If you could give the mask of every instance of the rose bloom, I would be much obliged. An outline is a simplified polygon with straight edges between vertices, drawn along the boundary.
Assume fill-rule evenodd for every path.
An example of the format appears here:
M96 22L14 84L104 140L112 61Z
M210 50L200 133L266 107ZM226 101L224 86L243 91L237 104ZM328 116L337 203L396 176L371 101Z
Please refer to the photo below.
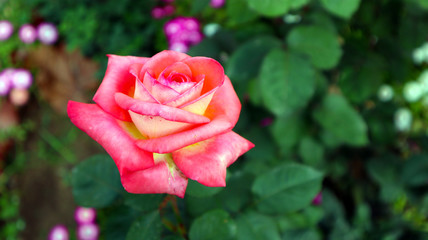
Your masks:
M255 145L232 131L239 118L241 105L229 79L224 73L223 67L214 59L203 57L191 57L183 53L172 51L164 51L150 58L110 55L105 76L93 99L96 104L87 104L70 101L67 110L71 121L105 148L117 165L124 188L131 193L166 193L184 197L188 178L195 180L204 185L212 187L225 186L226 168Z

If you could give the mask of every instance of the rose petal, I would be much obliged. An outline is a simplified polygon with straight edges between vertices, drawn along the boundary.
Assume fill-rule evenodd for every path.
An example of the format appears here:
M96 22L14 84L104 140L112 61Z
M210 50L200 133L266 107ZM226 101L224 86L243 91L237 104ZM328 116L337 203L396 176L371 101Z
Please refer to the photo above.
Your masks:
M121 108L125 110L129 110L142 115L153 116L159 116L167 120L178 122L198 124L205 123L209 123L210 119L204 116L199 115L195 114L179 109L160 104L146 102L134 99L124 94L120 93L116 93L115 98L117 103Z
M121 93L117 93L116 98L117 103L124 109L129 110L131 118L138 129L142 134L150 138L157 138L183 131L195 126L195 124L207 123L211 120L207 117L195 114L179 109L159 104L140 101L129 97Z
M173 107L177 107L181 105L185 104L196 99L201 96L200 95L205 81L203 75L200 75L196 78L200 79L194 86L188 89L180 95L179 96L164 103L166 105Z
M141 79L137 78L135 80L135 87L134 98L142 101L156 103L160 103L148 90L145 86L140 80Z
M179 62L187 58L191 57L186 54L177 52L175 51L165 50L157 54L152 57L145 63L140 72L140 78L144 77L146 72L148 72L156 79L159 77L162 72L163 71L169 66L173 65L174 63Z
M205 77L205 82L204 87L201 94L204 94L219 86L223 84L225 76L224 74L224 70L220 63L213 59L205 57L191 57L182 61L188 65L192 72L193 76L204 75Z
M108 55L109 59L106 73L104 78L93 99L103 110L109 113L119 120L127 121L131 121L131 119L128 112L120 108L116 103L114 99L114 93L119 92L129 95L133 95L135 80L134 76L129 73L129 66L135 63L145 64L149 58L140 57L124 56Z
M153 139L141 140L137 140L137 145L146 151L158 153L170 153L184 147L230 131L235 126L240 114L241 105L237 96L229 79L225 76L225 80L222 86L216 92L210 104L205 112L205 116L211 119L211 122L199 126L187 131L173 134L163 137Z
M189 178L195 180L204 185L211 187L224 187L226 184L226 168L235 161L243 154L255 146L252 143L233 132L229 132L194 144L176 151L171 154L176 165L181 171L185 175Z
M181 94L180 93L169 87L164 85L156 80L150 73L146 72L144 76L143 84L146 88L151 94L158 102L163 103L175 98L179 96Z
M214 95L218 88L219 87L216 87L198 98L188 102L179 107L179 108L189 112L194 113L200 115L204 115L206 110L210 103Z
M104 147L107 152L114 160L119 170L119 172L141 170L148 168L154 165L154 161L151 153L145 151L139 148L135 144L135 139L139 136L137 131L129 131L131 128L125 128L126 125L131 123L118 121L109 114L105 112L96 104L87 104L69 101L67 111L71 121L75 125Z
M184 196L188 181L177 169L173 168L172 170L168 168L167 162L161 162L150 168L144 170L131 172L125 172L121 177L123 188L124 186L125 190L131 193L143 194L162 193L172 194L176 195L181 198L185 197Z
M166 78L173 72L184 74L190 78L192 78L192 72L188 65L184 63L180 62L177 62L167 67L160 75L161 78Z

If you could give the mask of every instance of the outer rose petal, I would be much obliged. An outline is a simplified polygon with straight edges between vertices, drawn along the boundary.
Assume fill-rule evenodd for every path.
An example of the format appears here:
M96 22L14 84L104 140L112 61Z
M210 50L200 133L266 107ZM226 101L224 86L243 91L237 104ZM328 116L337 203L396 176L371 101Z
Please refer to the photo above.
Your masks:
M116 164L120 173L127 171L131 171L142 170L153 166L154 162L152 153L147 152L139 148L135 145L135 140L132 136L132 133L127 133L126 130L119 125L120 122L104 111L97 104L87 104L69 101L67 111L72 123L85 132L92 138L104 147L108 154L112 157Z
M204 75L205 77L205 82L204 86L202 90L202 95L209 91L217 87L222 85L225 77L223 68L220 63L213 59L204 57L191 57L182 61L188 65L192 72L193 76Z
M179 109L155 103L150 103L137 100L120 93L116 93L116 101L124 110L129 110L133 122L141 133L150 138L155 138L160 137L181 131L188 129L194 126L194 124L199 124L206 123L211 120L207 117L195 114Z
M170 107L165 105L154 103L146 102L134 99L124 94L120 93L116 93L115 96L116 103L122 108L126 110L130 110L134 112L142 115L153 116L159 116L167 120L178 122L189 123L196 123L194 124L206 123L211 120L207 117L199 115L177 108Z
M226 184L226 168L235 161L240 156L246 152L255 145L233 132L229 132L178 150L172 153L173 158L176 165L188 178L195 180L204 185L211 187L224 187Z
M241 108L240 102L234 90L229 78L225 77L224 83L216 92L210 104L205 112L205 116L211 119L211 122L199 126L187 131L181 132L158 138L137 141L137 145L141 148L147 151L157 153L170 153L177 150L195 143L200 142L218 135L229 132L234 127L238 120Z
M124 186L125 190L131 193L145 194L148 193L165 193L177 195L179 197L183 198L186 190L188 179L180 175L178 171L171 173L165 162L161 162L152 167L145 170L130 172L125 172L121 175L122 185Z
M150 58L142 68L140 74L140 79L143 79L144 75L147 70L154 78L158 78L159 76L162 72L164 70L169 66L173 65L174 63L179 62L187 58L190 58L190 56L186 54L168 50L164 50Z
M108 55L109 59L106 73L104 78L93 99L105 112L109 113L119 120L127 121L131 121L131 119L128 112L120 108L116 103L114 99L114 93L119 92L123 93L127 95L133 95L135 81L135 77L129 72L129 68L131 65L136 63L141 64L145 64L150 58L128 56L124 56Z

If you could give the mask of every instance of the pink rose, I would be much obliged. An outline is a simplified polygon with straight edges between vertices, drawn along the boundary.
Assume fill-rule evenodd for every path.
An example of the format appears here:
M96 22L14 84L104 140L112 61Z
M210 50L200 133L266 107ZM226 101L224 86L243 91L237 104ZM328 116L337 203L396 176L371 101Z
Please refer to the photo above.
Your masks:
M68 105L68 114L72 122L104 147L116 163L125 189L132 193L166 193L184 197L188 178L195 180L204 185L212 187L225 186L226 168L255 145L232 131L239 118L241 105L229 79L224 73L222 66L214 59L203 57L191 57L183 53L171 51L164 51L151 58L109 55L109 60L105 76L93 99L97 104L87 104L70 101Z

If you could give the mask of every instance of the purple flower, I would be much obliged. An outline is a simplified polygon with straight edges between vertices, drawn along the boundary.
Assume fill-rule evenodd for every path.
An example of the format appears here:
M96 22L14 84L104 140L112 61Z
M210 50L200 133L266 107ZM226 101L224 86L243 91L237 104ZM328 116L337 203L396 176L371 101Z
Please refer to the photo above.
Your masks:
M317 194L314 198L312 202L312 204L317 206L318 205L322 204L322 194L321 192Z
M36 30L33 26L28 24L23 24L25 25L22 25L19 31L19 36L22 42L29 44L34 42L36 40L37 36Z
M203 40L203 35L200 30L200 25L199 21L195 18L187 17L179 17L174 19L173 19L166 23L164 27L165 34L169 43L169 49L181 52L187 52L190 46L194 45L198 43Z
M225 0L211 0L210 5L211 7L216 8L220 8L225 4Z
M0 73L0 96L6 96L9 92L12 87L12 75L14 71L14 69L9 68L7 69L6 69L1 72Z
M95 209L91 208L77 207L75 213L75 219L78 224L94 223L96 217L96 213Z
M77 236L79 240L97 240L98 238L99 233L99 229L98 225L92 223L88 223L88 224L79 225L77 229Z
M174 42L169 45L169 49L172 50L179 52L185 53L189 50L189 46L182 42Z
M11 75L12 84L13 88L23 89L27 89L31 86L32 82L33 79L31 74L28 70L24 69L15 69Z
M0 21L0 41L6 40L12 35L13 31L13 26L9 21L3 20L4 21Z
M49 235L48 240L68 240L69 238L69 236L68 231L66 227L62 225L56 225L56 226L52 228Z
M42 43L47 44L52 44L56 42L58 38L58 33L57 29L54 24L48 23L42 23L38 26L37 30L37 34L38 38Z
M151 12L152 17L155 19L159 19L163 18L166 14L163 8L161 7L154 7Z
M175 7L172 5L168 5L164 7L163 10L165 14L165 16L169 16L173 14L174 14L175 10Z

